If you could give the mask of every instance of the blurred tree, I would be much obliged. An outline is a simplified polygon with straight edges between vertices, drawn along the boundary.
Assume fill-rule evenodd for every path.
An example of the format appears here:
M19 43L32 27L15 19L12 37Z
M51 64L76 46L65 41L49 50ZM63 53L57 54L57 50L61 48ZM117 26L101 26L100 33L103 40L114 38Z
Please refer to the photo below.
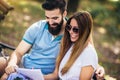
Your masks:
M39 2L41 2L39 3L46 1L44 0L34 0Z
M116 5L114 11L116 14L115 14L118 22L116 23L119 23L120 19L120 14L119 16L120 12L120 1L118 2L116 2L115 5Z
M73 13L77 11L80 0L74 0L76 1L72 0L66 0L67 2L67 7L68 13Z

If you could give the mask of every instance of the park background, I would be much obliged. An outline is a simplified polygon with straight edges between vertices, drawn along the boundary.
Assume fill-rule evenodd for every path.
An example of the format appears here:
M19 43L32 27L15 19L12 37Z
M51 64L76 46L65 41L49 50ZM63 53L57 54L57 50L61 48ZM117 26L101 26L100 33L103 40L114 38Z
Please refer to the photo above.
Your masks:
M120 1L118 0L66 0L68 3L68 18L75 12L82 10L86 10L90 12L92 15L94 22L94 27L93 34L94 44L98 54L99 58L99 64L103 66L105 69L106 74L105 75L106 80L120 80ZM45 18L44 13L44 11L41 6L44 0L5 0L8 4L14 7L14 10L11 11L6 15L4 20L0 21L0 42L3 42L16 47L21 40L23 35L25 31L29 26L35 22ZM10 51L7 52L11 53Z

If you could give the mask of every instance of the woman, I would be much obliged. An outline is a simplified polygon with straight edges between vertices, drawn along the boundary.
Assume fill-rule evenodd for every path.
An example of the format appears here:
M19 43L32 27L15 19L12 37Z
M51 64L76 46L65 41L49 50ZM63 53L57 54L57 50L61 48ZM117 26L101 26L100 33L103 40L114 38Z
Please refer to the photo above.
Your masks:
M85 11L74 14L70 19L69 19L65 28L65 30L64 35L62 40L60 53L57 59L56 66L54 73L47 75L44 76L45 80L54 80L58 79L58 77L62 80L91 80L91 79L96 68L97 68L98 60L97 54L95 49L92 43L92 38L91 34L92 34L93 21L91 15L87 12Z

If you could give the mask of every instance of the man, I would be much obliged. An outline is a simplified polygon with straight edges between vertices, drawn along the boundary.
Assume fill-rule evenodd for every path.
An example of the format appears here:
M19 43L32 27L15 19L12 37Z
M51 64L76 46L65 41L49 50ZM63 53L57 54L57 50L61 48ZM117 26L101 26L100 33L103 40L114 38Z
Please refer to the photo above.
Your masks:
M23 67L26 68L30 68L41 69L42 73L44 74L48 74L53 72L54 71L56 58L59 52L59 48L61 39L63 35L65 24L66 26L66 22L65 18L67 14L66 7L66 2L63 0L46 0L46 2L42 4L43 9L45 10L45 14L46 20L41 20L35 23L28 28L23 37L22 41L21 41L16 49L11 55L10 59L9 59L7 67L5 69L5 73L2 78L2 79L7 77L10 73L15 72L15 67L17 67L19 63L22 63ZM30 49L29 54L26 54L26 52ZM105 70L101 71L104 72L104 71ZM102 70L98 71L99 72Z

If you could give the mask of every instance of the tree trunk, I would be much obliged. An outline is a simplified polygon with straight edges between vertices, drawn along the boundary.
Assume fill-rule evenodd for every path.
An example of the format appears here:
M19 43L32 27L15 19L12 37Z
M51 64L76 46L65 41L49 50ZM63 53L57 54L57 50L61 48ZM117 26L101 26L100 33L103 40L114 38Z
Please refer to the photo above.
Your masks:
M72 13L76 12L79 5L79 1L81 0L67 0L68 5L67 6L68 14L71 13Z

